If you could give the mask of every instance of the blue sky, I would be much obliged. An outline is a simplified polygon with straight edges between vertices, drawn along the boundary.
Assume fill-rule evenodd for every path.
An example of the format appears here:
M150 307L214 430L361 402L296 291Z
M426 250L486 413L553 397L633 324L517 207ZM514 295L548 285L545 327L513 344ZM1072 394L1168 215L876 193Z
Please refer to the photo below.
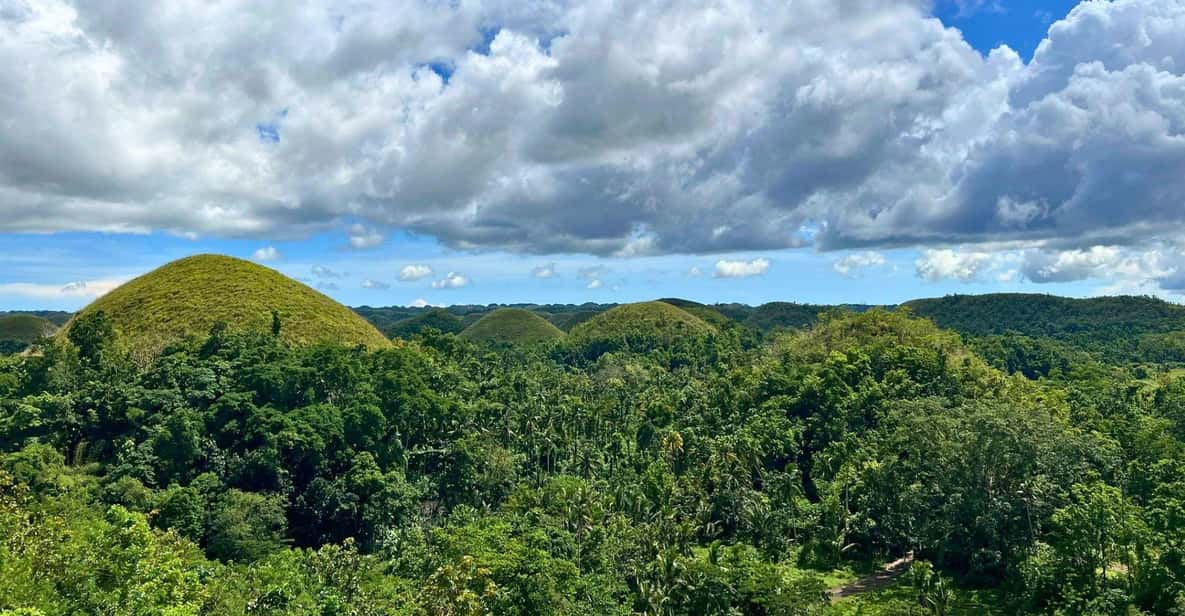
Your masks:
M1185 76L1185 10L1174 0L1099 0L1077 11L1069 0L934 0L927 10L906 2L865 3L839 14L827 0L807 0L794 11L770 15L745 0L724 0L715 12L660 3L652 7L615 5L576 18L562 9L527 12L514 3L415 4L416 19L396 20L385 12L341 15L333 5L282 15L201 8L222 38L200 38L162 13L133 33L100 7L36 0L26 13L0 21L0 35L15 42L0 52L0 66L34 66L32 73L0 69L0 90L22 93L0 104L0 198L0 310L77 309L104 291L168 261L196 253L221 253L259 261L351 305L625 302L672 296L707 302L891 303L943 294L1015 291L1072 295L1151 293L1178 301L1185 279L1181 209L1185 160L1171 145L1185 115L1185 102L1172 96L1124 98ZM1044 57L1033 54L1053 24L1065 19ZM1113 109L1130 109L1139 122L1117 119ZM256 27L283 18L287 31ZM81 36L68 62L60 52ZM1073 120L1054 117L1078 106Z

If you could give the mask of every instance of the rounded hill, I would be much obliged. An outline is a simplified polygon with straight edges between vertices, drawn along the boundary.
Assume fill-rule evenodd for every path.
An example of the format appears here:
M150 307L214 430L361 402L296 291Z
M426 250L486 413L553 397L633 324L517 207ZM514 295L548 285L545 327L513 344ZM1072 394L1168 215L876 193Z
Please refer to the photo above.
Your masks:
M517 308L501 308L485 315L464 330L460 335L465 338L476 341L501 342L520 344L556 339L564 337L564 332L539 315L528 310Z
M32 315L17 314L0 317L0 341L8 341L26 343L31 343L43 337L51 335L58 329L52 322L46 319Z
M679 298L665 298L657 301L672 305L696 317L717 328L726 327L732 323L732 319L718 311L712 307L701 303Z
M390 341L362 317L325 295L272 269L245 260L219 255L197 255L172 262L128 282L99 298L80 312L79 317L101 311L105 313L124 342L138 352L156 352L173 342L207 335L216 322L224 322L231 331L271 331L274 310L280 315L281 339L294 344L329 342L350 345L361 344L373 348L390 347Z
M712 335L717 330L702 319L666 302L655 301L622 305L604 312L573 328L569 335L570 340L576 345L585 349L586 354L595 355L610 351L644 351L654 348L681 344L687 341Z

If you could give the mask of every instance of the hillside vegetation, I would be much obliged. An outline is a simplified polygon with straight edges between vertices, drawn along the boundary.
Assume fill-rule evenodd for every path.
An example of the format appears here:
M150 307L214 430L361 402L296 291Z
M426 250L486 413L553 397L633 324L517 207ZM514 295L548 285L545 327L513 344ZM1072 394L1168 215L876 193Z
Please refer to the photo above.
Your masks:
M515 344L525 344L563 338L564 332L534 312L518 308L503 308L487 314L461 332L461 338L483 342L501 342Z
M402 319L391 324L383 330L391 338L411 339L428 329L432 329L446 333L459 333L465 329L461 318L441 308L432 308L413 316Z
M281 339L296 344L331 342L347 345L361 344L374 348L389 347L390 341L360 316L326 296L269 268L247 261L219 255L199 255L172 262L120 286L86 307L62 331L68 331L81 317L104 312L125 344L140 353L155 353L171 343L190 338L205 337L216 323L225 323L229 331L272 331L274 311L278 313Z
M1185 375L1124 365L1046 366L1045 359L1066 360L1050 340L1017 333L966 337L902 310L825 311L812 326L750 339L735 322L717 328L667 302L652 302L609 309L548 346L487 345L446 333L374 350L344 345L290 345L270 335L234 330L183 340L142 365L120 350L103 314L87 311L72 323L81 345L49 345L43 353L0 358L0 612L27 615L124 613L131 614L286 614L787 616L1020 614L1081 616L1176 615L1185 598ZM485 315L482 323L537 323L535 314L506 309ZM900 577L864 583L887 562L911 562ZM1023 367L1012 376L990 366L978 353Z
M1029 338L1045 338L1096 354L1109 361L1185 362L1185 307L1152 297L1124 296L1078 299L1036 294L990 294L986 295L953 295L940 298L914 300L904 304L918 315L932 320L942 327L952 329L970 337L997 336L1007 334L1020 334Z

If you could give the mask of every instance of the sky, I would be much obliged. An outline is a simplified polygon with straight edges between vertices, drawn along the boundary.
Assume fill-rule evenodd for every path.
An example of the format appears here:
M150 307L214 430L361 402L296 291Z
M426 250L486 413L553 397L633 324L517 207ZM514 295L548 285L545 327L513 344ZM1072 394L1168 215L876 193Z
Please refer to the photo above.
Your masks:
M388 0L371 2L0 0L0 310L77 309L117 285L178 257L215 252L253 260L297 278L350 305L627 302L666 297L755 304L770 301L884 304L953 293L1036 292L1076 296L1130 293L1185 300L1185 4L1179 0L1012 1L1008 0L711 0L701 3L528 0Z

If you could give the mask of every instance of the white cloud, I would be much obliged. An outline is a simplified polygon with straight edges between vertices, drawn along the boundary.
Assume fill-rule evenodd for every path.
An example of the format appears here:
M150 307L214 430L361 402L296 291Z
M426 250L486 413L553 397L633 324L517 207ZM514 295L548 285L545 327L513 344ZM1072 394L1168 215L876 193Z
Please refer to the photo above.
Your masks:
M437 280L432 283L432 288L437 289L456 289L465 287L469 285L470 281L466 276L453 272L449 272L443 279Z
M698 266L692 266L687 273L688 276L694 278L702 277L703 273Z
M365 289L376 290L380 290L389 289L390 285L384 282L367 279L361 283L361 287Z
M815 243L822 249L973 245L1004 241L1049 241L1071 250L1103 245L1133 247L1180 237L1185 230L1180 195L1185 193L1185 5L1178 0L1083 2L1050 30L1028 65L1006 47L983 56L930 15L931 2L853 2L837 10L835 0L593 3L418 2L352 3L348 12L325 0L302 3L123 3L28 0L0 13L0 92L0 148L0 231L162 231L180 236L302 237L356 221L363 231L348 234L351 247L376 246L386 226L427 234L464 250L621 255L769 250ZM970 12L1001 6L994 0L943 0ZM447 84L426 64L436 61L455 68ZM482 28L501 28L481 54Z
M540 279L549 279L554 278L558 275L557 272L555 263L549 263L546 265L534 267L531 273L533 278Z
M273 246L268 246L257 249L253 254L253 258L258 261L273 261L281 258L281 253Z
M768 272L770 265L770 261L764 258L757 258L749 261L739 260L720 260L715 264L714 278L730 278L747 277L763 275Z
M588 282L586 289L599 289L603 287L603 281L600 279L593 279Z
M958 280L962 282L971 282L979 279L980 275L992 266L993 254L989 252L956 250L952 249L928 249L921 252L922 256L915 262L917 275L926 280L933 282L945 280Z
M884 265L886 261L880 253L869 251L850 254L833 262L832 266L834 271L846 277L850 277L855 275L860 270Z
M350 247L356 249L365 249L374 247L380 245L384 240L384 236L380 233L373 229L368 228L360 224L354 224L348 230L348 239Z
M348 274L336 271L324 266L319 265L315 265L311 268L311 272L316 278L325 279L338 279L347 277Z
M1124 259L1122 251L1114 246L1095 246L1088 249L1079 249L1060 251L1033 250L1026 252L1022 270L1028 279L1038 283L1053 282L1069 282L1098 277L1118 266Z
M421 264L413 264L404 266L400 271L398 278L400 281L407 282L416 281L431 276L434 272L430 266Z
M120 286L125 281L110 279L97 279L99 280L77 281L61 284L11 283L0 283L0 296L16 296L40 300L56 300L72 298L97 298Z
M426 300L422 298L418 298L408 305L412 307L421 308L434 306Z

